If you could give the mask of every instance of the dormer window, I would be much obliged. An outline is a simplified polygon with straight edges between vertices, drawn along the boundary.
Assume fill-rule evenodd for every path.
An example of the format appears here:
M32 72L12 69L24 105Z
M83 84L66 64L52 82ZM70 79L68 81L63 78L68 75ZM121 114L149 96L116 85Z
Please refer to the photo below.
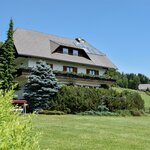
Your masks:
M78 56L79 57L83 57L90 60L90 58L89 57L83 49L78 49L77 47L77 49L73 47L69 47L63 46L65 47L61 46L57 48L53 53L60 53L68 55Z
M63 54L68 54L69 51L68 48L63 48Z
M73 49L73 55L78 56L78 50Z

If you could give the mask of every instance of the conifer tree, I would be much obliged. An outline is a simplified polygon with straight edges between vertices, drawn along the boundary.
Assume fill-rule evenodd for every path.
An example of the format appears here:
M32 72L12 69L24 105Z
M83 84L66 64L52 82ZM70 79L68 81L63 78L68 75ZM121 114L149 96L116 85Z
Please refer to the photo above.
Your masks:
M25 84L24 98L29 101L29 109L31 112L35 110L46 109L48 108L49 100L57 93L60 88L60 86L57 81L54 74L53 73L51 67L44 62L40 61L36 66L37 67L32 68L31 73L29 77L26 86Z
M3 43L3 42L0 41L0 49L2 47Z
M1 86L2 91L3 89L4 94L11 89L12 89L13 85L13 81L15 74L16 71L15 66L15 51L13 39L13 21L12 19L10 20L9 29L7 33L7 39L3 45L0 49L0 74Z

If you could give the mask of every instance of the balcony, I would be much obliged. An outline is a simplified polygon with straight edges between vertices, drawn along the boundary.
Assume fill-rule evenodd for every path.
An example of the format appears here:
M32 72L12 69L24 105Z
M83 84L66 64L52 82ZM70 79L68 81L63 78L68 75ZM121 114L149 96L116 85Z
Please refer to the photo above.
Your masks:
M99 87L103 86L104 87L106 85L111 85L116 84L116 80L112 78L105 76L97 76L96 74L96 76L84 74L71 73L67 72L58 71L54 71L54 75L55 73L57 80L58 78L58 81L64 84L71 85L71 84L74 85L80 86L95 87Z
M85 74L69 72L57 71L53 71L53 72L60 83L67 85L71 85L87 87L103 87L116 84L116 80L107 76L102 76L94 75L96 76ZM27 69L23 68L21 69L19 69L20 75L24 77L29 75L31 69ZM27 77L26 78L27 81Z

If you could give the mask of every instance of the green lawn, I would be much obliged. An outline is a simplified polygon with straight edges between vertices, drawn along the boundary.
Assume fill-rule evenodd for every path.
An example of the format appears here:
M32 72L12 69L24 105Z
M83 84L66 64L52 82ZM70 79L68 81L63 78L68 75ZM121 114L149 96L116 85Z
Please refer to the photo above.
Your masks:
M52 150L149 150L150 148L150 116L138 117L109 117L87 116L68 115L60 116L53 116L39 115L34 119L35 128L35 132L38 131L42 132L40 140L40 145L42 150L48 148Z
M118 91L119 92L123 91L124 90L132 91L137 92L140 94L143 99L145 103L145 107L150 107L150 96L148 95L144 92L130 89L118 88L112 88Z

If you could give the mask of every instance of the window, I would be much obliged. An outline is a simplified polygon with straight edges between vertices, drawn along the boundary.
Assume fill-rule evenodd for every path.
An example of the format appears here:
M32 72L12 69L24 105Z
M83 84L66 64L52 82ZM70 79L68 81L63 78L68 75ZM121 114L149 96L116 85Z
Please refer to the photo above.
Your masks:
M67 67L67 72L73 72L73 67Z
M73 55L79 56L78 55L78 50L73 50Z
M95 70L90 70L89 74L91 75L95 75L96 74Z
M77 67L65 66L63 66L63 71L68 72L72 72L77 73Z
M63 54L68 54L68 48L63 48Z
M87 74L94 75L99 75L99 71L97 70L95 70L87 69Z

